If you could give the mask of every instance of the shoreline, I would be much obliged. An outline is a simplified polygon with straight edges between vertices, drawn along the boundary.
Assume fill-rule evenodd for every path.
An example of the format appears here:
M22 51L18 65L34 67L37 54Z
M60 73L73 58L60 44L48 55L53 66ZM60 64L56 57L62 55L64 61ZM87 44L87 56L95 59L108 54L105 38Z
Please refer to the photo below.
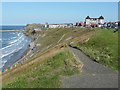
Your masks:
M36 40L33 39L33 37L30 36L25 36L30 39L30 43L28 44L27 49L23 52L23 55L16 60L15 61L10 60L12 61L12 65L11 62L8 62L9 63L9 65L7 65L5 68L3 68L4 66L2 67L2 73L8 72L7 71L11 70L17 66L19 65L22 65L24 63L29 60L32 55L33 55L34 52L34 50L33 50L35 48L36 49L36 44L35 43L37 41L37 37ZM20 52L17 52L17 53L20 53ZM33 45L32 43L34 43ZM25 35L25 34L24 34ZM11 64L11 65L10 65Z
M31 38L27 36L26 37L28 40L28 42L26 42L25 46L21 49L18 51L13 53L13 55L10 60L7 61L1 69L2 69L2 73L4 73L9 70L10 70L17 65L14 64L18 63L19 60L23 59L23 57L27 55L27 54L30 50L29 45L31 42Z
M34 50L32 50L33 46L31 45L33 42L34 44L36 40L32 40L34 38L30 37L27 37L32 39L31 40L31 42L29 44L27 49L23 55L24 56L20 56L22 57L16 61L13 65L15 64L18 65L19 63L19 65L24 63L30 59L31 55L32 55ZM35 45L36 45L37 44L35 44ZM36 47L35 46L35 48L36 48Z

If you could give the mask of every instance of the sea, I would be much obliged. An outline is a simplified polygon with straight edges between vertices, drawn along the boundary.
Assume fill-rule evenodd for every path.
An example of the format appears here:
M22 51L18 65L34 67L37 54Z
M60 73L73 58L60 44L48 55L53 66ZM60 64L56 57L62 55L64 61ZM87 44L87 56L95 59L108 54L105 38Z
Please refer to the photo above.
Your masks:
M21 30L21 32L0 32L0 46L1 44L0 49L1 61L0 65L0 69L4 70L5 69L8 67L10 67L12 65L23 56L28 48L29 45L31 41L31 39L23 34L22 31L23 30L25 26L0 26L0 29L5 30Z

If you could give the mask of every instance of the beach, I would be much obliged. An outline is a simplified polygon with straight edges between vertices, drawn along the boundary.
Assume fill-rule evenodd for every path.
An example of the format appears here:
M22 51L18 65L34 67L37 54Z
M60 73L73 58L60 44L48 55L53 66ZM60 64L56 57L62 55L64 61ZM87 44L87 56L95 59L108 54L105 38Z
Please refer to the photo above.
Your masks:
M17 66L17 65L22 64L26 61L30 59L30 56L31 58L34 54L34 52L37 48L36 42L38 38L36 35L33 39L33 37L34 36L26 36L29 40L28 39L29 42L24 49L21 49L18 53L17 51L13 57L15 59L12 59L6 62L3 68L2 69L3 73L4 72L8 71L8 68L10 70L11 69ZM37 39L34 40L35 37Z
M17 53L16 51L12 57L11 58L13 59L8 60L4 65L2 68L3 72L6 68L13 66L17 61L23 57L25 56L23 55L27 55L26 54L29 50L29 44L28 44L22 49L20 49Z
M2 47L1 46L0 50L2 53L2 57L1 55L2 62L1 67L2 71L5 71L7 67L8 68L11 67L11 66L24 56L28 51L29 49L29 45L31 41L31 37L27 36L22 32L20 31L22 30L17 30L21 27L20 26L16 27L18 26L12 27L14 26L10 27L12 26L8 27L8 25L6 29L6 27L4 28L3 29L1 33L0 31L1 35L1 39L0 43ZM12 30L12 28L14 29L16 30ZM10 28L11 30L8 29Z

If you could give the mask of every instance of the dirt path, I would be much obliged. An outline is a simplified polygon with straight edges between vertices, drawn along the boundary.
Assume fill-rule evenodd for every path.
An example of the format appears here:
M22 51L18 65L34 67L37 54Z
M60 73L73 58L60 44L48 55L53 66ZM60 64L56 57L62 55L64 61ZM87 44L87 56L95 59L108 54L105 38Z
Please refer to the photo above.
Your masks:
M82 52L81 51L71 47L68 48L75 54L75 56L79 58L80 60L84 65L82 69L82 73L80 75L70 76L72 77L63 78L62 83L62 87L65 88L117 88L118 86L118 73L100 64L95 62L92 60Z

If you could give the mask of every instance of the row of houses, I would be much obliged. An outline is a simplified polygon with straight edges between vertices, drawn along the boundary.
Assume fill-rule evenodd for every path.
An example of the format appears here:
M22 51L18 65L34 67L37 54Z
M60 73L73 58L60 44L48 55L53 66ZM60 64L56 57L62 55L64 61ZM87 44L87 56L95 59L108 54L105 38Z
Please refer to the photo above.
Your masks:
M57 24L47 24L49 23L45 24L45 28L69 28L73 27L73 23L69 23Z
M105 20L103 16L99 16L98 18L92 18L89 16L87 16L83 22L76 22L75 24L71 23L67 23L57 24L51 24L45 23L47 24L36 25L38 26L34 28L35 31L39 30L37 31L49 28L73 28L77 27L75 28L80 27L89 27L87 28L91 27L89 28L93 27L92 28L99 27L103 28L102 27L110 28L114 28L118 27L120 22L119 21L117 22L105 22Z
M74 25L77 27L89 27L96 28L94 27L108 28L118 28L120 25L120 21L114 22L105 22L104 18L105 17L101 16L97 18L91 18L88 16L86 17L84 22L78 22Z
M105 22L102 24L92 24L86 25L86 24L82 22L78 23L77 21L76 26L77 27L89 27L87 28L91 27L89 28L93 27L92 28L98 27L103 28L116 28L120 27L120 22L118 21L116 22Z
M45 28L68 28L81 26L86 27L92 27L90 26L95 27L101 27L104 23L104 18L105 17L101 16L97 18L92 18L88 16L86 17L84 22L79 22L81 23L77 22L76 24L70 23L56 24L50 24L46 23L45 26Z

